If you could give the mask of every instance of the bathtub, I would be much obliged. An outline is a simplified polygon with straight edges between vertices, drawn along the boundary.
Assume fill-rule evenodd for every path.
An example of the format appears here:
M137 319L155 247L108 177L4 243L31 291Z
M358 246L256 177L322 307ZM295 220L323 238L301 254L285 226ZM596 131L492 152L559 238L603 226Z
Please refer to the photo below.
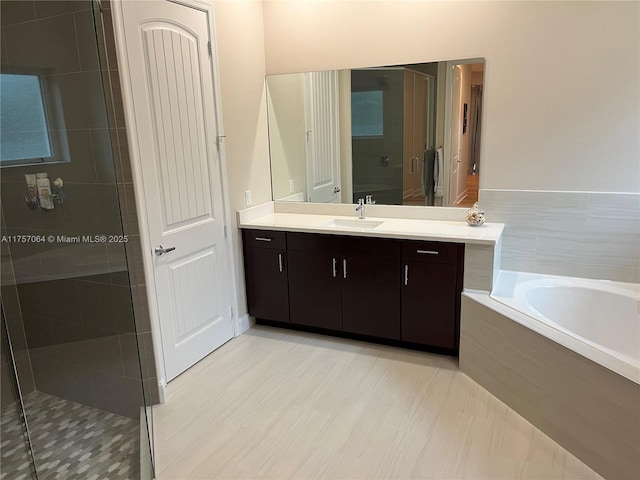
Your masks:
M640 476L640 416L637 409L640 404L640 285L634 284L506 271L501 271L497 276L492 293L467 290L462 293L461 312L459 366L463 372L604 477L609 478L637 480Z
M501 271L489 297L483 304L499 310L501 305L512 309L510 317L517 322L633 381L640 384L640 285L628 283L507 271Z

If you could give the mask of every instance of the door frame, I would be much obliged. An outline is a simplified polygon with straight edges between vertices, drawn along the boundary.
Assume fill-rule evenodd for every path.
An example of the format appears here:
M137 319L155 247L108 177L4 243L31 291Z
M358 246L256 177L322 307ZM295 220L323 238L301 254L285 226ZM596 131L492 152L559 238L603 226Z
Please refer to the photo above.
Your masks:
M482 57L467 59L446 61L445 90L444 126L444 142L443 146L444 154L444 159L443 166L444 170L443 181L444 185L443 198L443 206L448 206L455 207L455 198L452 198L452 193L451 185L453 154L451 146L451 128L452 86L453 80L452 67L456 65L462 65L480 63L484 63L485 67L485 76L486 74L486 59ZM481 136L481 154L482 152L482 147L484 143ZM482 121L484 122L484 108Z
M152 255L153 250L147 221L148 211L144 194L144 186L137 134L137 124L134 109L130 70L128 61L127 48L124 32L124 19L120 2L126 0L117 0L111 2L116 50L118 63L131 164L134 190L142 250L142 260L146 281L145 288L148 300L152 340L160 394L160 401L164 404L164 389L167 384L158 305ZM218 132L216 132L223 205L223 220L225 232L225 244L227 248L227 269L229 276L229 289L232 312L231 317L234 338L242 333L237 315L238 309L238 295L236 261L236 252L234 248L230 228L232 224L224 135L218 59L214 9L212 4L203 0L156 0L178 4L204 12L207 16L210 40L212 45L210 59L210 65L213 82L216 124Z

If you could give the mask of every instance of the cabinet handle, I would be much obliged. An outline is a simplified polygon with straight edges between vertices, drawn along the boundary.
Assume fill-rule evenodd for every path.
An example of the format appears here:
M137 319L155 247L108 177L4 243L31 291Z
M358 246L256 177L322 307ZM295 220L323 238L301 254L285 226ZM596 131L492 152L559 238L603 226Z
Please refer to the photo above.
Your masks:
M255 237L256 242L257 241L261 241L270 242L272 241L272 238L260 237Z
M438 251L430 250L417 250L417 253L420 254L438 255L439 253Z
M337 261L335 257L332 260L332 274L333 278L336 278L337 274L337 267L336 269Z
M346 279L347 277L347 260L345 259L343 259L343 278Z
M420 160L416 157L411 157L410 160L410 167L409 172L412 176L413 175L417 173L418 166L418 162Z
M408 264L405 265L404 278L404 285L407 286L408 284L408 272L409 268Z
M279 271L282 272L283 272L283 260L282 253L279 253L278 255L279 267Z

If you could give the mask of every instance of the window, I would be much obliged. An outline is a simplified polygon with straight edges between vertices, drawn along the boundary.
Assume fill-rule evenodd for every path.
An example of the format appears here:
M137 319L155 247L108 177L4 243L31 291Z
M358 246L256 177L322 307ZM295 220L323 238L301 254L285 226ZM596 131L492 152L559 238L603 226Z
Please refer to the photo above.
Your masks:
M352 137L374 137L383 136L383 90L372 90L370 91L355 91L351 93L352 121Z
M0 74L0 162L1 166L58 161L65 160L66 146L66 141L61 128L54 133L55 123L47 108L46 84L42 76L30 74Z

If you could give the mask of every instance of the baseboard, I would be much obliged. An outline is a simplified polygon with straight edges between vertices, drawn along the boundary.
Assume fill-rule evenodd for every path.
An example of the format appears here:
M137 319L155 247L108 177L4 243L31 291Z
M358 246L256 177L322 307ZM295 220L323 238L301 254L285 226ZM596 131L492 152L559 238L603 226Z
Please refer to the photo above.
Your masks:
M158 399L160 404L165 404L166 400L166 394L165 396L166 388L166 384L162 382L158 382Z
M247 331L253 326L255 325L255 319L247 314L245 314L237 320L237 325L236 336L240 336Z
M465 189L458 197L456 200L455 205L457 206L467 198L469 194L468 189Z

